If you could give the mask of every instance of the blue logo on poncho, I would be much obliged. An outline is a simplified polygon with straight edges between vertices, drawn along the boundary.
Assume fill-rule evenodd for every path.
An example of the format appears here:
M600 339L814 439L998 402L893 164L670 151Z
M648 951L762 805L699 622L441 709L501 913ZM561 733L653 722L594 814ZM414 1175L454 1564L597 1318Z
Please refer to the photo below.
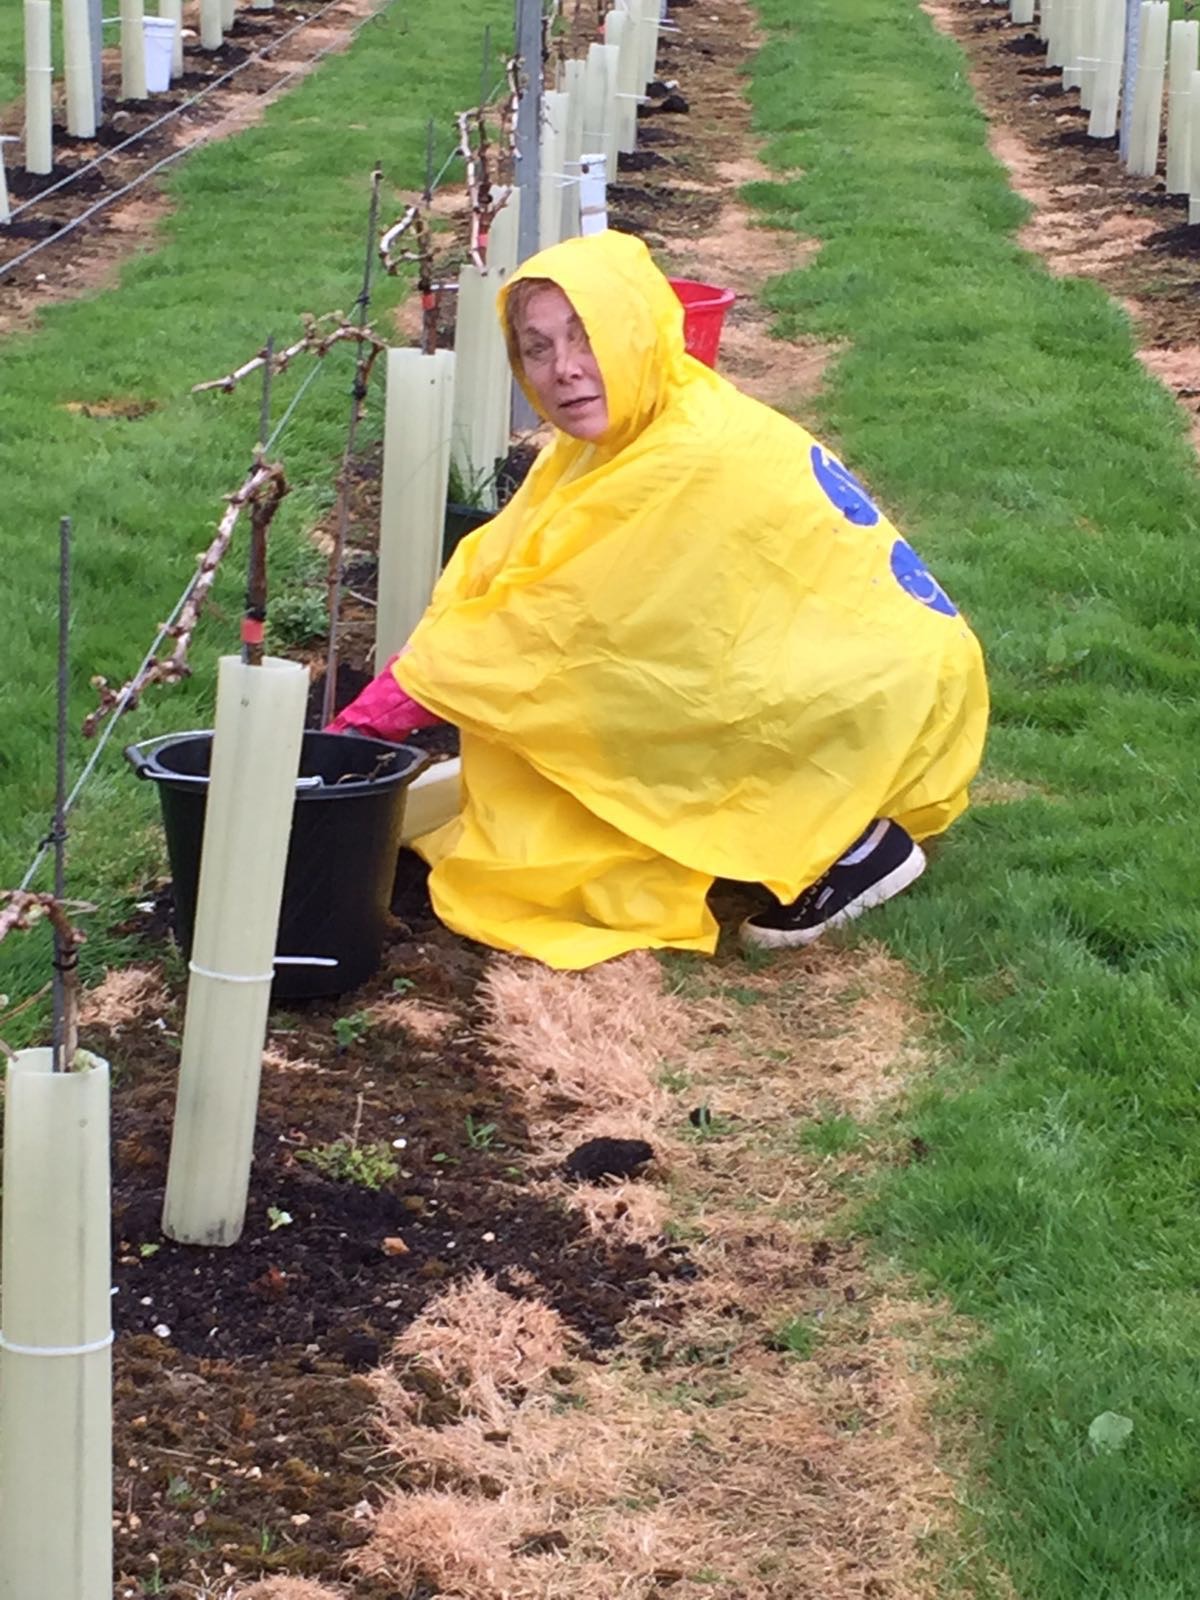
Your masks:
M814 443L811 450L811 463L816 480L832 504L853 524L865 527L874 526L880 519L880 514L864 487L843 464L819 445Z
M957 616L957 609L944 590L928 570L915 550L902 539L897 539L891 549L890 558L891 571L902 589L912 597L931 609L947 616Z

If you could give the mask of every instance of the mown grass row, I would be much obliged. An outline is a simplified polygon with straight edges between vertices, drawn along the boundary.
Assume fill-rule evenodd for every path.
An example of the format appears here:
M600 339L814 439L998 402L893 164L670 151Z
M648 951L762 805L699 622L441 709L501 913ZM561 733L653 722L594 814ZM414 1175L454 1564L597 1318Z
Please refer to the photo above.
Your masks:
M437 119L440 152L453 144L453 113L478 94L481 35L490 23L499 39L512 18L500 0L444 0L434 27L416 25L408 7L397 4L366 25L350 53L329 58L313 76L270 108L264 123L189 157L169 183L172 215L121 273L119 287L44 311L36 331L0 342L0 557L6 576L0 591L0 759L5 799L0 885L11 885L31 855L52 808L57 523L63 513L75 519L72 727L95 700L87 681L96 672L119 684L133 669L186 582L220 515L222 497L241 483L257 434L260 391L253 381L231 396L190 394L192 383L230 371L274 333L279 344L300 334L300 313L350 309L361 283L371 166L384 163L384 212L423 183L427 119ZM211 696L213 657L235 647L244 557L235 550L197 642L193 683L153 692L109 752L73 822L72 881L76 894L110 898L134 887L158 849L154 795L130 780L114 746L172 728L202 725ZM308 392L278 446L294 489L276 523L273 586L277 596L313 577L315 554L302 535L332 499L332 478L347 419L353 356L343 346ZM0 988L16 998L42 982L43 955L35 941L9 939L0 953ZM376 287L377 324L386 328L400 285L386 278ZM140 417L91 416L76 408L118 401L146 408ZM274 416L279 417L304 374L304 363L275 385ZM71 768L78 770L89 748L72 733ZM89 947L93 965L113 952L101 939ZM371 411L371 426L381 413L381 388Z
M1093 284L1054 279L1014 242L1025 210L989 153L958 46L938 35L913 0L760 0L771 41L756 63L752 95L780 180L752 193L769 220L824 241L814 264L772 286L780 328L850 340L823 399L824 422L971 617L988 650L995 705L986 775L1008 783L1008 803L979 806L953 831L924 884L877 923L920 974L940 1025L942 1067L911 1109L909 1128L929 1154L890 1176L872 1211L883 1242L986 1330L960 1394L982 1425L976 1505L992 1552L1008 1566L1019 1593L1042 1600L1165 1600L1195 1593L1200 1441L1194 1421L1198 1373L1200 932L1193 825L1200 727L1199 480L1180 411L1135 362L1129 321ZM1120 1453L1094 1451L1087 1428L1106 1409L1131 1417L1135 1431Z

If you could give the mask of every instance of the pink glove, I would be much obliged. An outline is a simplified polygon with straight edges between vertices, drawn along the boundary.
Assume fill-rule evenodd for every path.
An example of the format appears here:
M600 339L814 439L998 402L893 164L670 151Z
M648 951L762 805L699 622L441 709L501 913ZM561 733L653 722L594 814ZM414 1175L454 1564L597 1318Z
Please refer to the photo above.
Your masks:
M359 695L330 722L324 731L335 733L356 732L369 736L395 742L416 729L439 724L442 719L419 704L401 688L391 669L398 656L393 656L379 675L361 691Z

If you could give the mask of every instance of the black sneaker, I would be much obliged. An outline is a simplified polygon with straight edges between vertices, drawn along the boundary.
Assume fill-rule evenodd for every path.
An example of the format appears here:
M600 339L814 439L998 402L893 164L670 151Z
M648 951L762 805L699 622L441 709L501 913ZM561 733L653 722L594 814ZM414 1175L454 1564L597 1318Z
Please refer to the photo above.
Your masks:
M740 927L740 942L748 948L779 949L803 946L817 939L826 930L853 920L870 908L891 898L913 883L924 870L926 858L922 850L896 822L882 821L873 824L856 844L837 862L793 902L751 916Z

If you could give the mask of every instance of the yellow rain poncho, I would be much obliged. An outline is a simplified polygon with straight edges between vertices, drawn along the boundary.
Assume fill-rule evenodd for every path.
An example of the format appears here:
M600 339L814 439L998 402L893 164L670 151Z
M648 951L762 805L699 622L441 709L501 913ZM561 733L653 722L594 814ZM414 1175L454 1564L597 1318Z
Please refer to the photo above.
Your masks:
M548 278L564 290L585 327L606 386L609 430L595 443L556 434L507 508L458 546L395 673L402 689L461 730L465 805L460 817L418 843L432 866L430 889L436 913L456 932L566 968L581 968L636 948L668 946L712 952L718 931L705 899L714 877L761 882L787 902L822 874L874 817L894 818L917 838L941 831L961 812L983 748L988 702L980 647L948 598L854 478L804 431L685 354L681 305L639 241L612 232L559 245L530 259L513 278Z

